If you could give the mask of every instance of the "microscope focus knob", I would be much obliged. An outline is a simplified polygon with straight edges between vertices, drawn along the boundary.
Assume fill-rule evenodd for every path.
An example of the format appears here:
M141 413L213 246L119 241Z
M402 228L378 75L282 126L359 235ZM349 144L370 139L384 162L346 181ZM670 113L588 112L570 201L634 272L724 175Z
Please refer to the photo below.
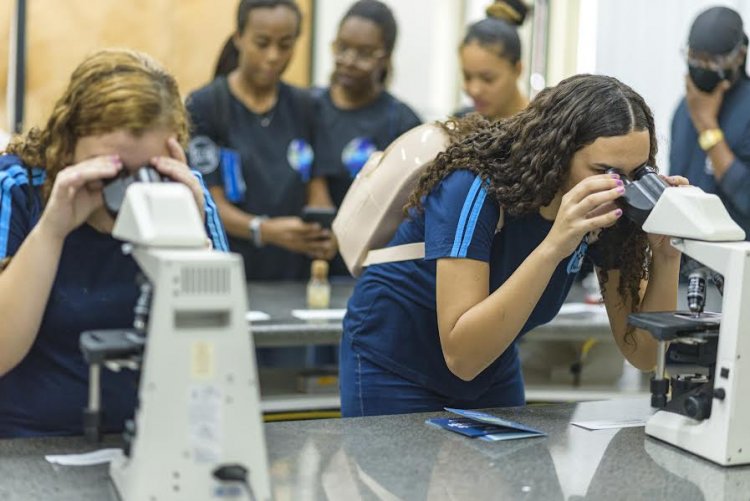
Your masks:
M703 394L695 394L697 395L692 395L685 399L684 404L684 409L687 415L692 418L698 420L704 420L710 416L711 404L710 400Z

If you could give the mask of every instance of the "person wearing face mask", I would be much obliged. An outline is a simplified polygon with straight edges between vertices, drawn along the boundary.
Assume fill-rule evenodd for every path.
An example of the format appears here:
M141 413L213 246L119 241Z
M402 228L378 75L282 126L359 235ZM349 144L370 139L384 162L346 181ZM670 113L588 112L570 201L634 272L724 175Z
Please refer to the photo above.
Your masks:
M744 32L742 19L736 11L725 7L714 7L703 12L693 21L688 40L688 74L685 79L687 93L674 114L671 131L670 174L682 175L690 179L691 183L719 196L734 220L745 230L746 236L750 239L750 83L745 67L748 44L748 39Z
M518 80L522 72L521 53L521 44L517 29L525 21L528 10L525 4L519 0L498 0L486 9L487 18L470 25L460 47L459 54L463 77L463 86L465 93L472 99L472 105L455 112L456 117L461 117L471 112L477 112L489 119L506 118L513 115L528 105L528 99L519 89Z

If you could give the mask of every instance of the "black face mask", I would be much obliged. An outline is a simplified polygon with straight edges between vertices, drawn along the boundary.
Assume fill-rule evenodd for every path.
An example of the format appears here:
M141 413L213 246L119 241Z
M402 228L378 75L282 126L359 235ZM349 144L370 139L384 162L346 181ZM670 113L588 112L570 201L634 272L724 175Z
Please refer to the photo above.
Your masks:
M698 89L704 92L712 92L722 80L734 81L735 71L734 69L725 69L720 71L716 71L698 67L692 65L688 65L689 70L689 74L693 82Z

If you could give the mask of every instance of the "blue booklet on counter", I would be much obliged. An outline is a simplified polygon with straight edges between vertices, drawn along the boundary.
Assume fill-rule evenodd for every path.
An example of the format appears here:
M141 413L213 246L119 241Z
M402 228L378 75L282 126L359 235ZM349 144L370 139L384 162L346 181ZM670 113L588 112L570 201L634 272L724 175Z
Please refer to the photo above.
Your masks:
M446 411L462 416L455 418L434 418L426 420L426 424L441 428L472 438L477 438L487 441L498 441L545 436L547 435L543 432L519 423L503 419L483 412L450 408L445 408Z

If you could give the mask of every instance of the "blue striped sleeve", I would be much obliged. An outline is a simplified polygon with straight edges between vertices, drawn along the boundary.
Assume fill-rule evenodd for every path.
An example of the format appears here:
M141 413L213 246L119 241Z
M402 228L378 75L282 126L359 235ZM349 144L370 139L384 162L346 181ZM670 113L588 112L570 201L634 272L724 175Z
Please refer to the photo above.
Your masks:
M229 248L225 230L221 221L217 207L204 182L202 176L198 171L192 170L193 173L200 182L204 195L205 223L207 232L212 242L214 249L221 251L228 252Z
M425 259L454 258L466 258L489 261L491 247L499 215L498 207L493 197L488 196L486 185L478 175L466 170L460 170L449 174L424 200L425 216Z
M29 185L29 179L27 170L19 165L13 165L0 170L0 259L14 255L30 231L32 218L27 200L27 191L23 188Z

